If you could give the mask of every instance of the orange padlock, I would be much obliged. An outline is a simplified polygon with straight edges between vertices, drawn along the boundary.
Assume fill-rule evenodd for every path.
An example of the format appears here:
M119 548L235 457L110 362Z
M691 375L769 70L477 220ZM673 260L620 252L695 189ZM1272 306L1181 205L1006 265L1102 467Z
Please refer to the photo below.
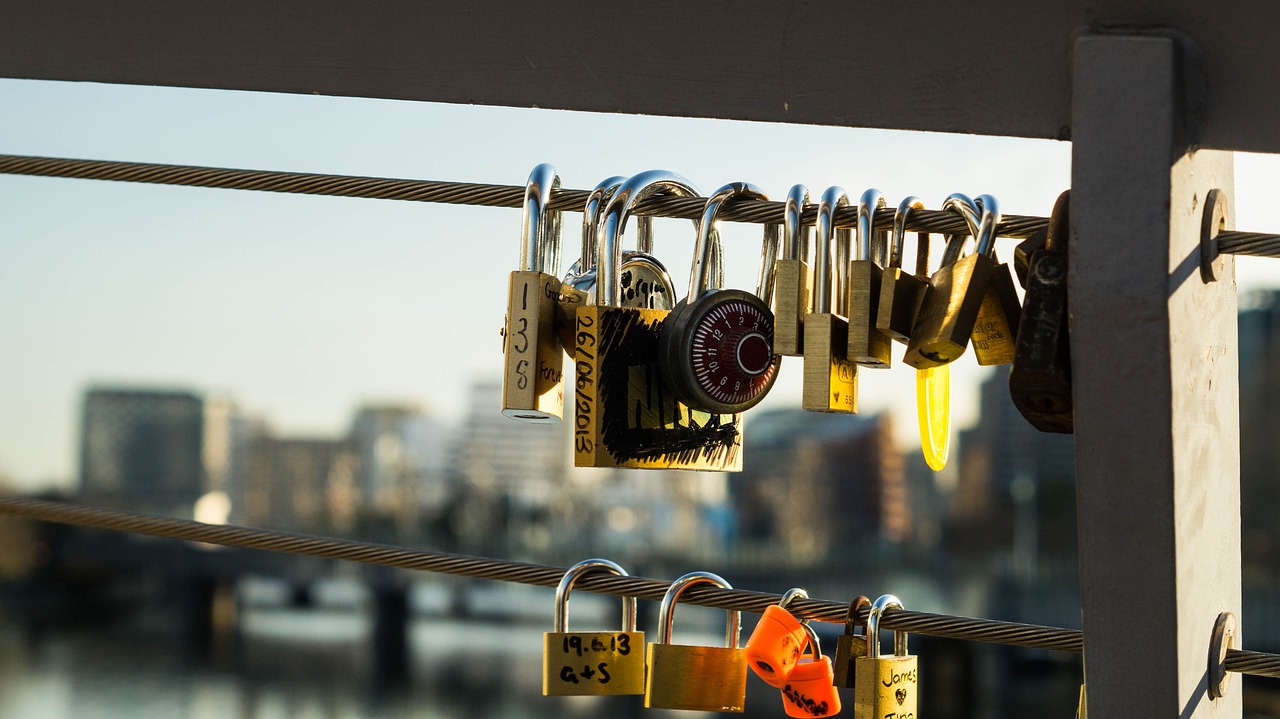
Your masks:
M805 625L784 608L796 598L808 598L807 592L800 588L793 588L783 594L778 604L767 606L745 646L748 666L763 680L770 685L779 688L786 682L792 670L802 655L809 640Z
M842 707L838 691L834 686L834 674L830 658L822 655L817 634L807 623L802 626L808 633L808 646L811 651L806 653L793 668L787 682L781 687L785 713L789 716L801 719L811 719L817 717L829 717L839 713Z

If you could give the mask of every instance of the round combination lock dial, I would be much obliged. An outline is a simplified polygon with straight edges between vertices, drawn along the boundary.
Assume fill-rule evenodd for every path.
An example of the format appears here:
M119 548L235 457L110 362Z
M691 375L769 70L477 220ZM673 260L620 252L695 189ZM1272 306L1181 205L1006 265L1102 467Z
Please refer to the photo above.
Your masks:
M755 295L737 290L719 290L706 293L692 302L681 303L667 320L663 333L663 373L672 389L683 402L693 408L715 413L737 413L755 406L774 384L781 358L773 354L773 314L766 304Z

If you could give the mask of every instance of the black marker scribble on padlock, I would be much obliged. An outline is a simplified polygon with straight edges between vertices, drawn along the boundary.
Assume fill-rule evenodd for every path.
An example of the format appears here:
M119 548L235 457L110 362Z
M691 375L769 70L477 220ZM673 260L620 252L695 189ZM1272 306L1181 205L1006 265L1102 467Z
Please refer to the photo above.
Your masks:
M656 362L660 322L645 322L639 312L623 311L604 314L601 319L600 344L611 349L602 358L599 389L602 412L601 439L609 452L618 462L633 459L668 459L680 462L705 461L721 464L733 462L741 445L739 428L732 415L719 415L691 411L676 401L662 384Z

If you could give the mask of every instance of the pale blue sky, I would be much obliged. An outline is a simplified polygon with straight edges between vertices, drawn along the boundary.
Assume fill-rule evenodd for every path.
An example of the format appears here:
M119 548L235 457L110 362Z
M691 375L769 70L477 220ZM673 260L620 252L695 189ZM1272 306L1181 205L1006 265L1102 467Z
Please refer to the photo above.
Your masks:
M468 383L498 376L506 280L518 257L519 210L285 195L0 175L0 473L29 488L73 479L80 396L91 383L128 383L226 393L285 432L327 436L344 431L355 406L366 400L411 400L448 419L461 413ZM1070 179L1068 143L951 135L199 90L0 80L0 153L513 184L522 184L535 163L556 164L565 187L588 188L604 177L660 167L684 174L706 194L728 181L749 180L780 200L792 184L803 181L815 193L839 183L855 198L867 187L880 187L892 203L911 193L935 209L949 192L996 195L1008 214L1045 214ZM860 390L864 412L893 408L904 445L914 444L914 371L898 362L892 370L862 372ZM1270 156L1237 157L1238 228L1274 230L1265 215L1278 163ZM730 285L753 287L759 250L759 227L729 224L725 227ZM688 221L658 221L656 251L683 286L693 236ZM953 371L959 421L970 419L982 370L967 356ZM798 406L801 364L789 359L767 404ZM1241 287L1278 284L1280 263L1242 262ZM567 214L564 266L577 256L580 214Z

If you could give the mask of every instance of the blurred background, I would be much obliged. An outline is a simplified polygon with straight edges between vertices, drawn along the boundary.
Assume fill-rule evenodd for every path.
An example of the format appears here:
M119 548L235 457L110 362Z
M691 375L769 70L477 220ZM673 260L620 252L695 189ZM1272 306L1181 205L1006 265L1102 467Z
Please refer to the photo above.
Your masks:
M953 367L954 431L950 464L937 474L924 465L916 432L913 370L862 371L859 416L836 417L799 410L800 361L787 359L772 394L747 416L744 471L738 474L573 469L566 425L528 426L500 416L501 338L507 279L519 256L520 211L0 175L0 489L109 507L558 565L603 555L638 575L670 579L695 569L713 570L740 588L776 592L798 585L824 600L894 592L912 609L1079 628L1072 438L1033 431L1008 400L1006 368L979 368L968 355ZM640 715L641 699L541 698L541 633L551 628L553 591L0 519L0 716L182 718ZM588 189L605 177L660 167L684 174L705 194L730 181L750 180L780 200L792 184L883 190L891 203L913 193L935 209L949 192L996 195L1008 214L1045 215L1070 180L1070 145L1048 141L179 89L0 80L0 153L520 185L539 161L557 165L565 187ZM1280 264L1239 259L1245 633L1248 649L1280 652L1280 540L1274 472L1280 450L1270 436L1280 404ZM914 637L921 668L921 713L931 717L1073 716L1081 674L1078 655ZM1236 227L1266 232L1276 160L1241 153L1237 158ZM729 285L754 288L761 239L759 226L723 225ZM694 239L686 221L657 220L656 251L682 286ZM617 622L618 602L582 593L572 602L571 628L606 628ZM682 607L676 640L716 643L724 613ZM1245 707L1256 715L1280 714L1280 684L1247 677ZM751 679L747 715L780 716L777 691ZM566 214L562 272L578 253L580 214ZM656 607L641 601L641 629L655 631ZM822 626L829 653L841 627Z

